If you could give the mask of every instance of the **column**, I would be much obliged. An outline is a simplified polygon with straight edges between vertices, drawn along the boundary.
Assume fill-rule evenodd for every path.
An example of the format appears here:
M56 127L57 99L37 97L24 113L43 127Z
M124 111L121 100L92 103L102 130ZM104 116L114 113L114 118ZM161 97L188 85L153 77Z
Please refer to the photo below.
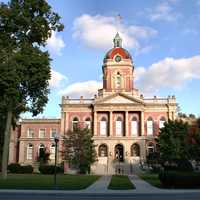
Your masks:
M93 135L96 136L97 136L97 113L98 112L94 111L94 115L93 126Z
M112 111L110 111L109 114L109 136L113 136L113 116L112 118L113 114L112 116Z
M128 111L125 111L125 136L129 136L128 132L129 134L129 131L128 124L129 126L128 121Z
M140 122L141 126L141 130L140 128L141 132L141 136L144 135L144 113L145 112L141 111L141 119L140 117L141 123Z

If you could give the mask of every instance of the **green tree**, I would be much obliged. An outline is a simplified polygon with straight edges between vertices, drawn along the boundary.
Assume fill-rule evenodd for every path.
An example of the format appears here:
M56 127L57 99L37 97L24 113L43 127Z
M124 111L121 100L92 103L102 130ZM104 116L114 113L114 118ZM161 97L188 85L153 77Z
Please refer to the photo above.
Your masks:
M200 130L198 130L194 133L189 135L191 136L188 137L188 150L190 157L190 159L195 160L198 162L200 162Z
M90 172L90 165L96 161L96 154L94 142L92 138L92 135L90 130L86 128L82 129L81 128L77 128L73 131L69 131L68 130L67 135L64 139L64 158L69 162L70 166L72 166L79 169L79 172L82 173Z
M177 162L175 161L182 160L187 160L189 159L189 155L187 145L187 140L189 128L189 125L181 120L179 121L173 121L169 120L169 122L166 122L164 127L160 129L160 133L158 137L157 141L159 145L160 153L160 157L162 161L167 161L170 163Z
M2 175L4 179L7 178L7 168L10 137L12 125L12 121L15 121L21 112L30 111L34 116L43 111L43 108L48 100L48 95L49 91L48 86L48 81L50 78L50 58L47 51L42 51L40 47L45 47L47 39L51 36L52 31L60 31L63 29L63 25L59 22L60 18L57 14L53 12L46 0L12 0L6 4L1 2L0 6L0 92L0 104L5 115L5 124L2 128L4 129L4 139L2 165Z

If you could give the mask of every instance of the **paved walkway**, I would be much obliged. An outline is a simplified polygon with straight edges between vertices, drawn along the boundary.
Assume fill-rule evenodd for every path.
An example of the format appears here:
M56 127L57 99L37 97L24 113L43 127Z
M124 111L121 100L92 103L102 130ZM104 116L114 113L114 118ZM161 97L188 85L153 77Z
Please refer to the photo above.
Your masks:
M107 188L110 182L112 176L103 176L99 179L93 184L86 189L85 188L84 192L89 193L94 193L101 192L106 193L108 189Z

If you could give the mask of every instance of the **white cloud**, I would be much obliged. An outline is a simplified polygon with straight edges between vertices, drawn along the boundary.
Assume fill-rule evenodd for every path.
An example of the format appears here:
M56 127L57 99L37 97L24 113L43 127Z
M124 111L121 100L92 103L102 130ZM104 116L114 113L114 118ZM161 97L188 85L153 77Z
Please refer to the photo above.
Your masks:
M174 5L171 4L174 4L178 1L173 1L167 0L169 1L164 1L156 5L155 8L151 9L148 10L149 13L148 16L149 17L151 21L169 21L167 22L175 21L179 16L180 18L180 13L178 13L178 12L174 10Z
M74 83L68 86L63 90L59 92L61 95L65 95L69 96L73 98L80 98L80 96L83 96L85 98L90 98L94 96L94 94L97 94L98 90L98 89L102 88L102 82L100 82L93 80L88 80L90 81L80 82Z
M61 87L63 82L65 82L66 84L67 78L67 77L58 72L53 70L52 68L51 71L51 78L49 82L49 86L52 88L57 88Z
M153 64L147 68L141 67L136 68L136 75L134 75L138 78L136 79L138 87L144 92L149 94L150 93L158 91L162 88L179 89L180 89L185 85L187 81L189 81L193 79L200 79L200 55L189 58L182 58L178 59L170 58L166 58L158 62Z
M61 36L59 36L57 32L53 31L52 30L52 34L51 36L47 41L47 48L52 54L60 56L61 55L61 51L65 46L65 44Z
M117 21L115 17L111 17L99 15L92 16L90 15L85 14L75 19L73 27L74 32L73 35L74 38L79 40L84 43L87 47L107 50L108 49L113 47L113 39L117 31L119 32L123 40L123 46L126 48L133 48L137 51L141 50L143 47L142 42L144 43L151 37L155 36L158 32L154 29L149 27L132 25L127 25L120 23L115 22Z

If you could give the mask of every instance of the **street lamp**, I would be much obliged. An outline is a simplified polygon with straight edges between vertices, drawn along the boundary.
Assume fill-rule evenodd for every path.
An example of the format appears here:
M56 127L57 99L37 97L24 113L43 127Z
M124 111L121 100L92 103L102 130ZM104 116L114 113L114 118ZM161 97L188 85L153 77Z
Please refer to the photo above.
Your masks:
M57 134L56 133L54 137L55 145L55 158L54 173L54 182L55 190L57 187L57 176L56 178L57 172L57 152L59 139L59 135Z

